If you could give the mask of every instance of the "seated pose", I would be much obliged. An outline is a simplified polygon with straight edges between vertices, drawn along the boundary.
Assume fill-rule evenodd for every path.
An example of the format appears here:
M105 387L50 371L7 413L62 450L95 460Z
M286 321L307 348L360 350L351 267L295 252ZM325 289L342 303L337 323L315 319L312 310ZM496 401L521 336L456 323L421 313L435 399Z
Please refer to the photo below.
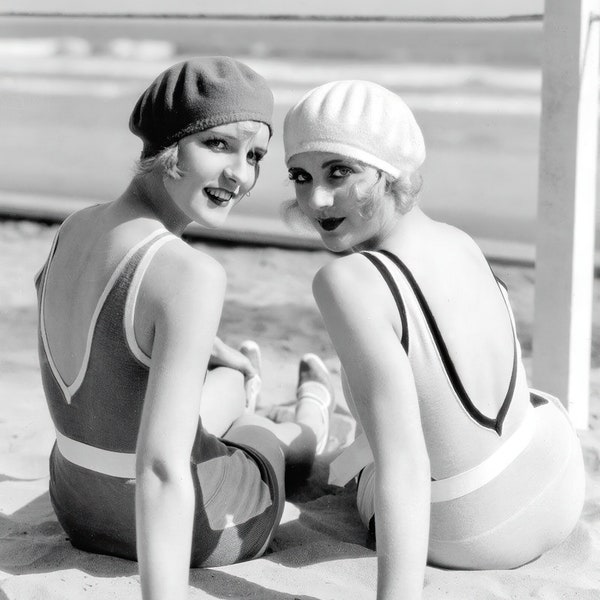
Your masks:
M584 495L584 475L579 441L560 402L547 394L529 389L505 285L494 274L481 251L468 234L428 217L414 204L422 182L418 170L425 158L424 138L410 110L396 94L376 84L363 81L337 81L309 91L287 114L284 127L285 157L297 198L287 211L301 210L331 251L347 254L324 266L314 277L313 292L343 368L343 383L348 402L365 434L331 465L331 480L342 485L358 473L357 504L363 522L375 530L378 559L378 600L421 598L426 561L442 567L464 569L509 569L531 561L564 539L578 522Z
M326 369L318 357L308 354L301 360L294 422L276 424L246 408L248 383L258 382L259 351L255 343L244 343L239 352L216 338L225 292L225 271L213 258L181 241L184 228L193 221L205 227L220 227L233 207L254 185L271 136L272 95L263 78L243 64L227 57L196 58L173 66L161 74L140 97L130 118L130 130L144 141L138 171L123 194L115 201L90 207L71 215L59 229L47 260L38 277L40 363L44 389L57 437L50 459L50 494L55 513L73 545L83 550L138 560L144 600L186 599L189 567L222 565L256 557L265 551L281 518L284 501L284 463L310 467L317 447L325 446L332 395Z

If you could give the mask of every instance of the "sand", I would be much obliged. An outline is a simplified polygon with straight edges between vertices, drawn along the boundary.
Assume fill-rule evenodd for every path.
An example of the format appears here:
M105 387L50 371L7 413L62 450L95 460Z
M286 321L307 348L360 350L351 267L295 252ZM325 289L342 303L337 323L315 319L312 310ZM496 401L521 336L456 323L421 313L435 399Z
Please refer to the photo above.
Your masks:
M353 436L355 426L345 406L339 386L339 365L311 297L310 284L313 273L333 257L325 252L193 242L213 254L225 267L229 276L228 298L220 335L233 346L250 337L262 346L264 383L260 406L289 403L293 396L298 358L307 350L320 354L335 375L338 402L327 451L318 461L307 484L289 495L283 520L269 553L260 559L228 567L190 571L190 597L194 599L242 598L256 600L328 599L359 600L375 598L376 556L365 544L366 536L354 506L352 485L340 489L326 484L329 461ZM44 260L56 228L24 221L0 224L0 600L45 600L106 599L129 600L141 597L135 562L85 553L72 548L56 519L48 497L48 455L55 436L42 393L37 363L35 296L31 279ZM586 462L587 486L585 509L575 530L565 542L532 563L515 570L474 572L450 571L428 567L424 595L425 600L558 599L600 599L600 435L597 430L600 407L600 366L593 360L590 430L580 433ZM526 360L530 353L533 288L533 268L495 264L495 270L509 285Z

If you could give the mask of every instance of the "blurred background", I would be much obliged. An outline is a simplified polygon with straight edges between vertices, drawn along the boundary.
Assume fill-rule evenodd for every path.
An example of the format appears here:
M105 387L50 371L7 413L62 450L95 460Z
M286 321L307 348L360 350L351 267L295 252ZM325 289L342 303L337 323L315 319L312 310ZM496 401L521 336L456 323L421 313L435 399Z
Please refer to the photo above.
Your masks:
M540 20L491 23L378 23L272 20L230 20L231 15L294 13L273 0L252 3L252 10L241 0L227 2L225 8L214 1L201 3L176 0L164 2L111 1L86 3L85 10L99 12L169 13L163 18L112 18L0 17L0 206L64 213L86 203L112 200L126 187L141 145L128 130L128 116L139 94L166 66L195 54L226 54L244 61L268 79L276 99L275 134L256 189L236 210L229 229L218 235L309 246L318 243L306 233L291 233L279 219L279 204L293 194L284 163L281 136L284 113L306 90L332 79L371 79L400 94L413 110L423 130L428 150L421 201L424 210L434 217L459 226L475 236L491 254L533 259L537 194L538 136L540 109L542 25ZM324 7L310 0L302 4L301 13L331 15L476 16L541 15L544 0L426 1L330 2ZM49 10L45 2L4 1L2 10ZM224 19L170 18L174 13L199 12L230 15ZM56 11L83 10L80 2L52 2Z

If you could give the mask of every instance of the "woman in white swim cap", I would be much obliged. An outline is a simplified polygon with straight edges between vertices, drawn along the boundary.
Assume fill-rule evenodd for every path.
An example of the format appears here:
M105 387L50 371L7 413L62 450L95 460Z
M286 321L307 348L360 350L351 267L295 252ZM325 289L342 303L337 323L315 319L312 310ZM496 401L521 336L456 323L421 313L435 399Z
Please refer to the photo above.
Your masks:
M287 113L284 130L285 158L297 198L287 212L302 211L330 250L346 254L323 267L314 277L313 293L342 364L342 378L347 399L365 434L332 463L330 480L341 485L358 475L357 500L362 521L375 532L378 557L378 600L421 599L426 563L457 569L508 569L527 563L563 540L571 532L579 516L584 498L584 476L580 445L564 409L554 397L529 389L505 285L496 278L480 249L466 233L427 216L416 204L421 184L419 169L425 158L424 138L410 109L396 94L372 82L339 80L311 90Z

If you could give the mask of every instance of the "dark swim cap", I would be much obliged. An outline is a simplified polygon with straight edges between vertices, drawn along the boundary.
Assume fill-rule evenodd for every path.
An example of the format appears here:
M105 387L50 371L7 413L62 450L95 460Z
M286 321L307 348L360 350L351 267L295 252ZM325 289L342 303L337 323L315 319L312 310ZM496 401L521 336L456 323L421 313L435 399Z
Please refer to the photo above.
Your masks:
M139 98L129 120L129 129L143 141L142 159L151 157L184 137L209 128L234 122L250 120L265 123L272 134L273 95L264 78L246 65L228 57L198 57L176 64L160 74Z

